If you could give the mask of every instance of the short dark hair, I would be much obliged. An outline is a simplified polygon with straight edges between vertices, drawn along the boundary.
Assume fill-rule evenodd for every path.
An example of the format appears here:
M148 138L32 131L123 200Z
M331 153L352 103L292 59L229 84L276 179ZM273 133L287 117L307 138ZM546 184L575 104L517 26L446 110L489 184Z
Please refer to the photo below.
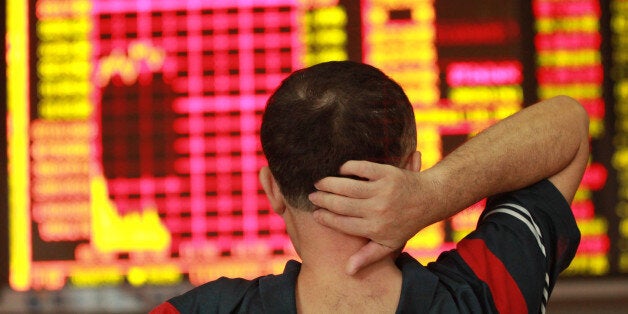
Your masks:
M296 71L286 78L268 100L261 127L261 143L271 171L276 180L283 195L291 206L311 211L315 207L307 198L308 194L315 191L314 183L324 177L338 175L340 166L348 160L366 160L399 166L405 157L416 150L416 128L412 106L402 88L380 70L370 65L347 61L331 61Z

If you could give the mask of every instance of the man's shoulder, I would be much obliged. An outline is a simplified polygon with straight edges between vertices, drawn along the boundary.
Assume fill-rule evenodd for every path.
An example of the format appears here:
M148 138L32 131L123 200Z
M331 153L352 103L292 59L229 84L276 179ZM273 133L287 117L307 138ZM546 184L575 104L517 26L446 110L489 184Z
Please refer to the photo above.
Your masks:
M223 296L221 295L230 296L237 296L241 294L249 292L249 293L259 289L259 281L263 278L270 275L266 275L249 280L242 278L234 278L222 277L218 279L199 286L187 292L191 294L201 295L205 296L210 295Z
M208 282L197 287L189 291L188 293L196 294L211 293L220 293L231 294L235 292L248 290L257 287L261 278L271 275L266 275L251 280L242 278L235 278L221 277L213 281Z
M466 272L460 270L460 261L456 259L456 250L441 254L437 262L430 263L425 267L407 253L402 254L397 260L397 264L403 272L402 292L399 304L398 312L421 313L457 313L461 312L474 313L495 313L494 308L487 300L487 296L477 293L477 281Z
M537 183L519 190L493 196L488 199L486 207L480 216L477 228L458 243L455 250L444 253L429 268L438 273L441 280L459 291L473 291L482 305L495 311L512 313L519 312L533 312L545 306L549 294L559 273L569 264L575 254L579 240L579 232L569 204L556 187L549 180L542 180Z
M299 270L299 264L293 261L287 263L284 272L278 275L265 275L254 279L232 278L223 277L196 287L181 295L172 298L167 301L181 313L199 312L216 313L239 313L264 312L276 306L292 307L295 302L294 295L295 280ZM273 300L272 304L268 300Z
M260 277L250 280L239 278L232 278L222 277L218 279L196 287L181 295L171 298L168 302L174 306L179 312L184 313L200 311L203 312L232 312L238 308L247 295L250 297L259 294L259 280L264 277Z

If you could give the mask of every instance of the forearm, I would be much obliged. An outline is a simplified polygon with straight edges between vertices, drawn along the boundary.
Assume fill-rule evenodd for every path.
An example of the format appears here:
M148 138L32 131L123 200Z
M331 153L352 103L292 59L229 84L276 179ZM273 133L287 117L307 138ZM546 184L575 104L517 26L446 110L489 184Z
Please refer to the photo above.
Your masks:
M433 220L437 221L448 217L469 206L485 197L499 193L518 189L553 175L567 167L588 140L588 117L581 105L569 97L559 96L528 107L490 127L465 143L433 167L420 173L423 179L431 182L439 206L433 210Z

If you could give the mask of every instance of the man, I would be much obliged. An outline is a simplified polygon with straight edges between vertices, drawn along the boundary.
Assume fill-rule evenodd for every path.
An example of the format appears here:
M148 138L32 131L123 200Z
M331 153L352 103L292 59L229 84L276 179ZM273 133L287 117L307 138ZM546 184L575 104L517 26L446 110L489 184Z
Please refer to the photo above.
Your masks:
M532 106L493 126L466 143L434 167L420 173L420 155L416 150L416 128L411 106L402 89L382 72L368 65L350 62L329 62L298 71L289 76L269 99L262 123L261 140L269 165L260 170L260 181L275 212L282 216L291 239L302 262L289 261L282 275L270 275L251 280L222 278L198 287L159 306L154 313L222 312L315 313L386 313L399 312L420 313L495 313L541 312L558 274L569 264L577 248L579 234L567 201L572 199L581 179L588 156L588 119L581 105L567 97L558 97ZM484 197L531 186L525 189L492 197L477 229L454 250L442 254L438 261L425 268L407 254L396 254L408 239L425 226L450 216Z

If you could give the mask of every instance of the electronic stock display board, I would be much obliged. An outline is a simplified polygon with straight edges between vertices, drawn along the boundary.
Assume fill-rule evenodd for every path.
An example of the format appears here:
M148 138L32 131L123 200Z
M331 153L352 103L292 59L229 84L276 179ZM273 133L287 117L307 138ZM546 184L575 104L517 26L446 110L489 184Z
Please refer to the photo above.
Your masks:
M628 137L626 124L628 101L628 1L568 0L501 1L367 0L360 1L316 0L214 1L126 0L32 0L7 3L7 131L10 288L17 290L57 290L69 287L172 285L187 282L197 285L222 276L249 278L281 271L286 260L296 257L280 217L273 214L257 181L257 172L265 163L258 137L261 116L267 97L283 78L298 68L329 60L359 60L379 67L404 87L415 109L423 168L428 168L469 137L539 99L565 93L581 101L589 113L591 122L592 157L572 207L583 235L577 256L565 275L596 276L628 274ZM483 205L482 201L449 220L429 226L408 242L407 250L423 262L430 261L473 229Z

